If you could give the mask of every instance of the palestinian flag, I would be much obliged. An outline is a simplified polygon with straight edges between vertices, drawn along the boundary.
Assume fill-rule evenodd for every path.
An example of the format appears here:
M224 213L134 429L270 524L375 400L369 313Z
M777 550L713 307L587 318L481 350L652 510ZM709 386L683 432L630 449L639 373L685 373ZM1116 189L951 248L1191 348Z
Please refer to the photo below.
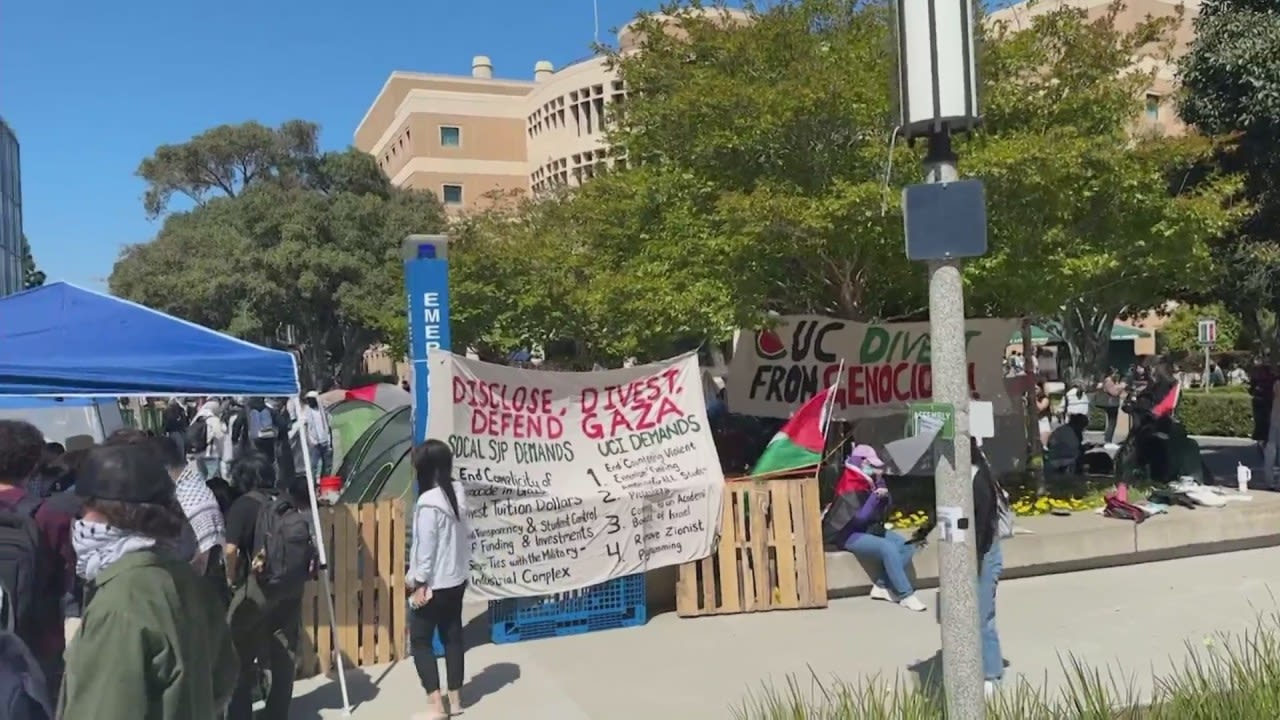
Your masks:
M803 404L771 440L751 471L751 476L814 466L821 460L825 445L825 432L834 388L826 388Z

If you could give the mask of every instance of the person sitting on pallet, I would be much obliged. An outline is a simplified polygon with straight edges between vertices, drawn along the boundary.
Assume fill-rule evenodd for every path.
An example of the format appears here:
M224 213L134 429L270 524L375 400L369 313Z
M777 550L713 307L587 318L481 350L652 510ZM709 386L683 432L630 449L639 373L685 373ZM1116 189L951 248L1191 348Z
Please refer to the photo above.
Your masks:
M823 520L824 545L849 551L863 561L880 567L869 596L874 600L895 602L906 609L918 612L926 610L925 604L915 595L907 571L923 538L919 533L910 541L884 527L891 508L891 498L883 477L884 463L870 445L856 445L850 453L836 486L836 496Z

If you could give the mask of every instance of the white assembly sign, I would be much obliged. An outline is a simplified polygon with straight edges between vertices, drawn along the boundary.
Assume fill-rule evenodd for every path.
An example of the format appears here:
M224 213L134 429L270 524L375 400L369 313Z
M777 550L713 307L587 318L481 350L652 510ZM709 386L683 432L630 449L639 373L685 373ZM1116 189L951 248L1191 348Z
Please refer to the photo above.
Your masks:
M453 449L456 475L465 488L472 543L472 591L485 598L531 597L580 589L622 576L705 558L713 552L719 527L724 479L707 420L700 368L693 354L654 364L593 372L555 372L499 366L433 349L429 355L431 392L427 437L447 441Z
M940 530L941 541L951 543L964 543L967 531L960 525L964 516L962 508L951 506L938 506L937 511L937 517Z

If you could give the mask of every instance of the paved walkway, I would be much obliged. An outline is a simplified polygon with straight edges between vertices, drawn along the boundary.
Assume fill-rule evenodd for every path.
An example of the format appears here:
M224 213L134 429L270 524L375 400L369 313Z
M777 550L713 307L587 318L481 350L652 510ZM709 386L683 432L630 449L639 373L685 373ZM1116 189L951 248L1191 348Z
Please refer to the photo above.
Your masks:
M670 613L653 618L645 627L510 645L481 644L467 654L471 720L637 720L668 716L712 720L733 717L729 707L767 678L781 683L791 673L808 689L811 670L818 678L875 676L916 679L937 669L938 629L934 612L914 614L887 604L858 598L834 601L828 609L684 620ZM1186 655L1185 643L1199 646L1217 632L1239 633L1252 627L1259 614L1280 611L1280 548L1005 582L1000 588L1000 628L1010 671L1037 683L1061 683L1061 658L1073 654L1097 666L1115 665L1130 673L1140 688L1150 688L1152 668L1163 673ZM350 673L356 720L396 720L418 716L426 706L411 663ZM292 717L303 720L342 717L336 682L313 680L299 684ZM933 606L936 593L921 593Z

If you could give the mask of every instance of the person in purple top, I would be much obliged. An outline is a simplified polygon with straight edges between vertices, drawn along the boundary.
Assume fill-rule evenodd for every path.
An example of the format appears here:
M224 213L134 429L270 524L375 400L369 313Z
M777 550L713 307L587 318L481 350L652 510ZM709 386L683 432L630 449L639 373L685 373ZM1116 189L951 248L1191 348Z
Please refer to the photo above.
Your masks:
M851 500L861 505L844 529L842 547L862 560L881 565L881 571L870 593L872 599L893 602L909 610L921 612L927 609L924 603L916 596L907 572L918 546L900 535L886 529L885 524L891 505L891 497L883 477L884 464L874 449L867 445L856 445L850 454L837 491L846 490L839 495L846 502Z

